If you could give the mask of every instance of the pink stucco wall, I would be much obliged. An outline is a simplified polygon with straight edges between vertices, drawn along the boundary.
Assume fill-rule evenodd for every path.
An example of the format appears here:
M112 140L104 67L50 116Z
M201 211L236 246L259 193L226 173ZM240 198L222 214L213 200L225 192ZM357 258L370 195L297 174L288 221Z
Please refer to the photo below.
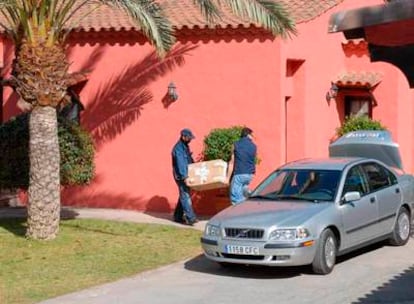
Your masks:
M80 94L86 109L82 117L82 124L92 132L97 144L96 167L96 178L90 186L65 189L62 198L63 204L121 208L151 211L171 211L175 206L178 193L172 178L170 151L178 139L180 128L192 128L197 138L190 144L195 156L201 154L203 139L211 129L244 124L254 129L260 161L252 187L283 162L298 158L327 155L329 142L343 119L343 99L326 101L325 94L338 74L345 71L379 71L385 76L373 92L378 104L373 110L373 117L382 121L391 131L396 141L400 143L406 171L414 172L413 148L413 97L406 80L398 69L386 63L370 63L367 55L344 54L342 34L327 34L328 17L336 11L381 3L383 1L366 1L348 0L311 21L298 25L299 34L291 40L270 39L262 35L253 37L248 31L216 36L211 31L203 36L182 35L171 55L161 61L152 56L153 49L147 43L137 43L125 33L73 37L68 54L74 71L87 67L92 70L89 79ZM212 200L206 199L215 195L199 193L193 196L197 213L212 214L227 204L225 190ZM179 100L166 107L162 102L171 81L177 85ZM5 90L5 117L16 114L13 98L9 99L10 91Z
M241 125L250 126L255 132L261 161L254 184L280 163L279 139L281 131L278 116L280 109L279 95L281 85L279 43L265 37L260 39L227 38L214 41L209 37L205 41L178 43L175 51L181 54L180 64L164 72L161 68L162 62L156 61L149 63L143 60L153 50L147 45L116 44L102 49L102 54L81 94L86 107L82 122L98 139L98 153L96 159L97 177L93 184L63 197L66 204L85 204L98 206L140 209L154 211L168 211L176 204L177 191L172 175L170 151L179 137L179 131L185 127L190 127L198 137L190 144L195 156L200 155L204 136L212 129ZM78 70L99 46L74 44L70 54L75 59L72 69ZM177 85L179 100L165 107L162 101L171 80ZM140 104L140 100L134 100L141 89L147 89L151 96L146 104ZM106 121L109 116L107 112L118 115L122 122ZM136 112L127 124L123 117L128 113L121 110ZM101 138L97 135L107 127L109 131ZM215 208L213 204L210 208L199 206L207 213ZM142 64L150 71L142 75ZM106 98L102 98L102 91L106 90ZM130 67L130 71L125 73L125 69Z

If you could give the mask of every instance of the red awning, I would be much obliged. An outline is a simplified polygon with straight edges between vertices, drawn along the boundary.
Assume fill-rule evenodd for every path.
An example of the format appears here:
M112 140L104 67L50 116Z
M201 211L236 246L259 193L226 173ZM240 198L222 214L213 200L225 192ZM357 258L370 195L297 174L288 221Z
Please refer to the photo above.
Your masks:
M374 87L382 80L383 76L381 73L372 71L347 71L338 75L334 82L338 87L354 87L370 89Z

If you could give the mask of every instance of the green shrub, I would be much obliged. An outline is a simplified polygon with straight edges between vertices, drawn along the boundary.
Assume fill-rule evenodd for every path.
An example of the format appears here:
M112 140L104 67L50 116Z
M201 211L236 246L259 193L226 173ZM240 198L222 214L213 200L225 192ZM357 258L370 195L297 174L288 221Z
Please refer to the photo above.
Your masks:
M386 127L382 125L380 121L374 120L368 117L369 116L362 115L364 116L355 116L347 117L341 127L337 128L336 131L336 135L340 137L341 136L347 133L352 131L363 130L386 130Z
M14 189L18 188L27 189L29 182L29 145L28 114L22 114L0 126L0 150L2 154L0 160L0 188L9 188ZM58 117L58 131L61 161L60 170L61 185L80 185L89 183L92 179L94 175L94 148L91 136L84 130L74 123L63 118Z
M58 131L61 160L60 172L62 185L81 185L88 184L94 176L94 161L95 149L91 135L85 130L75 123L69 120L60 118L58 121L59 123L59 127Z
M234 142L241 138L241 131L244 126L234 126L229 128L219 128L211 130L209 134L204 138L204 146L202 154L202 160L206 161L211 160L217 159L221 159L227 162L231 160L231 153Z

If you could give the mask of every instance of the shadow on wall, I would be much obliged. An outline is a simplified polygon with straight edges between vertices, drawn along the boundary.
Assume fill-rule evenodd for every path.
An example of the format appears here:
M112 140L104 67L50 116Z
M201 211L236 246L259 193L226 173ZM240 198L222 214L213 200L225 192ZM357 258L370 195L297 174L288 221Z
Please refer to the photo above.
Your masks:
M148 213L172 213L176 206L178 197L171 202L164 196L155 195L149 199L145 199L139 196L137 197L129 196L127 193L115 194L107 192L95 192L91 189L95 188L99 178L88 187L76 186L63 189L61 195L62 206L84 207L97 208L112 208L142 211ZM212 216L231 205L228 194L228 188L217 189L202 191L193 191L191 196L195 213L199 216Z
M161 61L154 51L136 64L125 68L123 72L109 79L107 83L102 83L96 94L88 103L82 117L82 124L92 135L98 149L103 144L113 139L120 134L142 115L143 106L153 100L153 94L146 87L153 82L172 71L176 68L185 64L184 56L198 46L177 46Z
M82 115L82 126L91 133L97 150L103 145L117 137L140 117L143 110L143 106L153 100L153 94L147 89L148 85L177 68L185 64L185 55L193 50L198 46L177 46L161 61L154 51L136 64L125 68L123 72L110 78L106 83L101 84L94 97L87 103L86 108ZM127 194L116 194L104 192L94 193L90 190L99 184L99 178L95 178L88 191L82 187L68 187L62 193L62 204L70 205L109 208L115 208L166 212L170 212L171 208L166 198L156 195L148 201L140 197L131 197ZM95 58L99 58L101 54L97 52Z
M167 198L160 196L154 196L148 200L141 197L133 197L125 193L119 194L101 192L97 193L87 193L78 187L72 187L62 191L62 196L61 200L63 206L83 207L94 208L108 208L115 209L134 210L148 212L162 212L171 213L171 207L168 202Z
M96 67L100 60L103 56L105 52L105 45L98 45L92 52L88 59L80 65L79 71L83 72L87 72L92 71ZM18 94L13 91L8 97L4 104L4 112L6 113L6 117L10 117L21 114L22 110L17 107L17 102L19 98ZM15 56L14 49L12 46L6 45L5 49L4 60L5 65L2 70L3 70L3 76L11 73L12 63ZM69 61L74 49L68 48L66 54Z
M93 189L100 188L102 177L97 175L89 186L77 186L65 187L61 192L61 202L63 206L98 208L106 208L121 209L154 212L171 212L172 208L166 198L161 196L156 195L149 199L146 199L140 196L132 196L127 193L117 193L100 191L96 191Z
M149 199L144 199L141 197L133 197L126 194L117 194L101 192L97 193L91 192L91 187L79 186L72 186L61 189L61 205L64 206L98 208L107 208L118 209L135 210L153 213L171 213L176 204L170 204L166 197L156 195ZM16 198L13 202L12 207L23 207L27 206L28 200L28 195L26 190L18 189ZM72 218L67 212L61 216L67 218ZM16 208L17 211L20 208Z
M142 211L150 214L155 213L172 213L176 206L178 197L172 202L169 202L167 198L162 196L156 195L147 200L141 197L133 197L126 194L117 194L101 192L97 193L91 190L97 182L96 179L90 186L73 186L62 189L61 194L61 205L64 206L98 208L107 208L133 210ZM191 195L194 210L197 216L212 216L223 210L231 205L227 187L221 189L217 189L202 191L193 191ZM27 191L20 189L18 192L19 202L18 206L27 206Z

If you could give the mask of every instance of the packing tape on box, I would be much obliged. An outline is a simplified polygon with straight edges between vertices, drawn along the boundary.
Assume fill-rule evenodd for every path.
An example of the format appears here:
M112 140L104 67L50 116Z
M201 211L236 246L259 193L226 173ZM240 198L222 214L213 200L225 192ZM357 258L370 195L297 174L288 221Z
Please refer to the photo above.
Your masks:
M200 181L201 183L205 183L207 181L210 171L204 163L200 168L196 168L194 172L195 172L195 175L200 177Z

